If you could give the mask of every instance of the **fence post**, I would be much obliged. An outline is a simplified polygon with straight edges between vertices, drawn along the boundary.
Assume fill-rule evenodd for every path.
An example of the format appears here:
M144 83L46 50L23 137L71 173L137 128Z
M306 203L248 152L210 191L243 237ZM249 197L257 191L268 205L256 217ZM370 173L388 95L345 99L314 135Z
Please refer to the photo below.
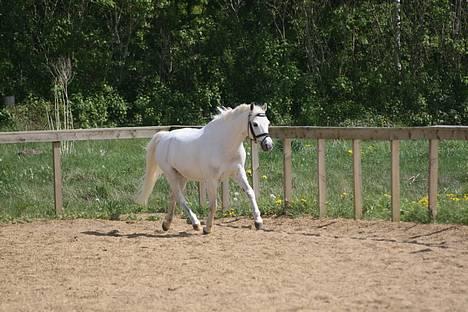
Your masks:
M433 139L429 141L429 170L428 193L428 208L430 217L433 222L435 222L437 214L437 204L438 182L438 153L439 139Z
M317 168L318 190L319 214L319 218L325 218L327 215L327 211L326 202L327 198L326 187L326 178L325 153L326 147L324 139L317 139Z
M292 158L291 139L285 138L283 141L283 176L284 198L284 210L285 214L291 203L292 197Z
M260 194L259 179L259 155L258 144L251 140L251 158L252 178L252 187L254 191L256 198L259 198Z
M391 143L391 195L392 217L392 221L396 222L400 222L400 167L399 163L400 163L399 159L400 155L400 140L392 140Z
M353 167L354 194L354 215L355 219L362 219L362 176L361 163L360 140L354 139L356 140L352 140Z
M54 183L54 200L56 215L59 215L63 213L63 205L62 184L61 161L61 142L57 141L52 143L53 151L53 161Z

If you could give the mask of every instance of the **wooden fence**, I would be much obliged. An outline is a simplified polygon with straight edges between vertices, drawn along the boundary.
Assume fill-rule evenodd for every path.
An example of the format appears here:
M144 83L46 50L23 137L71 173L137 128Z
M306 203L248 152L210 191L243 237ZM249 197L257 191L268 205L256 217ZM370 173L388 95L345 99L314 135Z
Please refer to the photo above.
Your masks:
M429 140L429 148L428 168L429 172L428 187L428 210L434 221L437 214L438 171L438 148L440 140L468 140L468 126L436 126L430 127L396 128L349 128L299 127L270 127L270 136L283 140L283 174L284 204L286 210L291 202L293 189L292 180L292 150L291 145L292 139L317 139L317 174L319 211L321 219L327 216L326 197L327 199L325 144L326 140L342 139L352 140L353 172L354 217L358 219L362 218L362 185L361 162L361 140L384 140L390 142L391 150L391 199L392 221L400 221L400 168L399 164L401 140ZM63 212L61 160L61 142L66 141L100 140L146 138L151 138L156 132L178 128L183 126L163 126L157 127L86 129L55 131L7 132L0 132L0 144L11 143L52 142L52 147L54 178L55 209L58 214ZM252 183L255 193L259 196L260 185L259 180L259 154L257 144L252 143L251 155L252 177ZM224 208L229 207L229 190L228 183L224 180L223 187L222 203ZM200 203L204 202L206 199L203 185L200 185Z

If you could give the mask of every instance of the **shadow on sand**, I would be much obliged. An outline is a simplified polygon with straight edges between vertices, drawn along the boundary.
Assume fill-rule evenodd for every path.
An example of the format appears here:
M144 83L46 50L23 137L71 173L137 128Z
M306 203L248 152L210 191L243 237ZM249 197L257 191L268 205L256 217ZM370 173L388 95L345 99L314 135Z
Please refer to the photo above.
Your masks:
M80 233L82 234L95 236L106 237L110 237L133 238L137 238L141 237L152 238L162 238L160 239L177 238L190 237L194 235L194 234L187 232L170 233L166 232L157 233L153 234L147 233L136 233L128 234L120 233L119 230L112 230L108 232L90 231L85 231Z

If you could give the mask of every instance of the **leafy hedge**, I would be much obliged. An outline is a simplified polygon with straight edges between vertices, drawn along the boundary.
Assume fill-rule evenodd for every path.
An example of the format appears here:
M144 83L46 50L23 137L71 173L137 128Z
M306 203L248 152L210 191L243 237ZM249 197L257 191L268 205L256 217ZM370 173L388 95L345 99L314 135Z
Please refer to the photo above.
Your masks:
M0 95L15 95L21 105L30 106L30 94L42 100L51 101L53 80L49 68L57 58L65 56L72 60L73 79L68 89L76 119L75 124L84 127L115 125L194 124L207 121L217 106L256 101L270 103L270 116L274 124L340 125L361 124L389 125L468 124L467 27L465 2L460 0L440 0L386 1L289 1L285 0L223 1L194 0L190 1L120 1L108 0L86 1L64 1L2 0L0 4L0 38L2 45L0 52ZM5 126L8 119L3 109L0 126Z

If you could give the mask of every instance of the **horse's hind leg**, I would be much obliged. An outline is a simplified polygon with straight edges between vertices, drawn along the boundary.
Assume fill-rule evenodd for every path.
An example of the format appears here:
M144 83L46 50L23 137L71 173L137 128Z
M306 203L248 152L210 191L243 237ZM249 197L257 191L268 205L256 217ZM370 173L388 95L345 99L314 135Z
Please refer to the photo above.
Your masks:
M175 213L176 206L177 202L177 196L173 193L175 192L171 192L170 199L169 197L170 202L169 204L167 213L162 225L163 230L165 231L169 230L171 224L173 220ZM186 179L179 175L178 180L179 187L184 193L186 184Z
M200 222L195 214L190 208L186 200L184 195L183 195L182 191L179 191L178 198L179 205L184 209L188 216L192 224L193 228L193 229L198 231L202 229L201 228Z
M162 227L164 231L168 231L172 222L175 212L176 204L176 200L174 194L172 193L170 197L170 201L165 219L162 224Z
M180 174L175 171L171 173L165 175L171 187L172 191L173 197L186 212L191 222L194 229L199 230L201 229L200 222L197 217L189 207L184 195L183 192L186 180ZM169 211L168 214L165 221L169 218ZM172 221L173 212L172 210L172 214L170 217ZM164 228L164 221L163 223L163 230Z
M206 225L203 229L203 234L207 234L211 233L217 206L217 181L211 181L207 183L207 189L209 200L209 205L210 207L207 219Z

